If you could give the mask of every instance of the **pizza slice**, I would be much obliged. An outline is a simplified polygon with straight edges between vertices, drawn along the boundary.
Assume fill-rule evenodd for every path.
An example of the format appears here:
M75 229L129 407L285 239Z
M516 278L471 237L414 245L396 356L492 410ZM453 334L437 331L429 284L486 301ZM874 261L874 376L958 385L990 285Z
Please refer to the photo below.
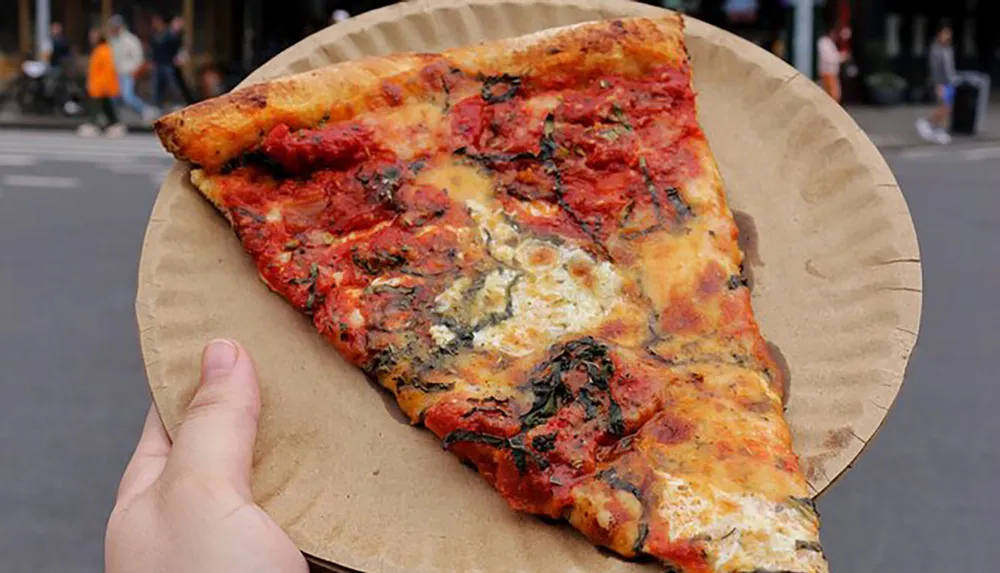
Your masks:
M567 520L592 541L627 557L652 557L684 573L774 571L809 573L828 571L818 536L818 518L795 454L782 409L783 379L755 323L734 224L714 159L698 123L681 17L671 16L584 24L438 54L407 54L349 62L248 87L164 117L154 128L169 152L192 165L191 182L228 218L267 286L304 313L343 356L381 382L412 421L437 434L445 448L471 463L516 510Z

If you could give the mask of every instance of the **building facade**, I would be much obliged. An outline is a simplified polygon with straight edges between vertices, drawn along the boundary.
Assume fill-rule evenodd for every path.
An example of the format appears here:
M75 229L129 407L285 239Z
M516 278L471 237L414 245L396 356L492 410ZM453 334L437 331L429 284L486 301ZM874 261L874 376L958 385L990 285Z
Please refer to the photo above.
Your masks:
M864 98L863 78L873 74L894 74L915 87L926 82L926 53L936 28L944 21L952 22L958 68L992 73L995 85L1000 83L1000 0L813 0L813 30L795 30L794 6L799 0L641 0L647 3L680 10L744 37L783 58L792 60L792 48L797 34L806 33L813 44L818 34L834 23L852 30L844 50L851 52L851 64L844 73L858 72L844 78L847 100ZM329 24L332 11L343 8L353 16L392 3L383 0L2 0L5 5L16 2L15 15L5 9L0 20L0 49L8 61L34 53L37 40L39 6L45 5L52 21L62 21L68 39L79 53L86 53L87 29L103 24L112 13L122 14L139 38L149 38L151 15L182 16L185 20L184 44L192 59L187 72L195 78L207 65L218 69L232 83L280 51Z

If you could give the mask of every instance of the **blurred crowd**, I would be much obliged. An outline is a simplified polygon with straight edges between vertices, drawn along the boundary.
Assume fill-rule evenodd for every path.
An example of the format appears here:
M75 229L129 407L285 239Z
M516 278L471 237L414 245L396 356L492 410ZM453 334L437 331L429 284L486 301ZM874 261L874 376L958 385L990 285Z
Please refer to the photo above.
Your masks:
M102 132L112 136L124 134L126 130L121 119L124 109L136 117L129 122L148 124L170 110L225 91L221 74L211 63L199 66L195 87L190 84L190 57L185 48L185 22L179 15L171 18L155 13L150 20L149 31L142 40L131 31L122 15L112 15L103 26L89 29L88 44L83 50L68 41L62 22L52 21L47 39L21 63L21 72L5 85L0 96L1 103L16 101L21 113L48 115L87 116L89 121L78 131L82 135L95 135Z
M108 135L119 135L125 132L124 125L119 122L119 108L128 108L135 112L143 122L152 122L165 110L168 100L184 105L196 100L181 69L188 57L183 48L184 21L178 16L168 21L163 15L152 16L152 34L145 44L129 30L121 15L113 15L103 28L94 28L89 31L89 60L86 77L90 121L79 128L80 135L96 135L104 125ZM59 22L53 22L50 31L51 40L42 58L54 75L63 74L70 51ZM147 79L150 84L150 101L145 101L137 94L136 84Z

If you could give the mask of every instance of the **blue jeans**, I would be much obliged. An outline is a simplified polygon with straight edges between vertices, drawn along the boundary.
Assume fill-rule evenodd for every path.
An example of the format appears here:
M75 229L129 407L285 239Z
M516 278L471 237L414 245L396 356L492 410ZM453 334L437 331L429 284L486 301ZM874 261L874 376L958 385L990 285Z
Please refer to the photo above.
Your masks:
M146 111L147 105L135 94L135 79L129 74L120 74L118 77L119 85L121 94L119 98L120 102L133 110L137 113L141 115Z
M939 102L946 105L950 106L954 103L955 87L953 84L944 84L939 86L941 93L937 94Z

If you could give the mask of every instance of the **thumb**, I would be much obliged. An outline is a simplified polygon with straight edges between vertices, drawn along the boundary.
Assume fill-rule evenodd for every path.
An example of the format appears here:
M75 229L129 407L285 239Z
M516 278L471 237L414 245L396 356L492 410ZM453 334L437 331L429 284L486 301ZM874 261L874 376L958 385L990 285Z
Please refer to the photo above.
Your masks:
M260 407L259 389L252 360L245 350L236 343L225 340L216 340L209 343L203 351L200 384L179 428L165 472L173 476L197 476L199 480L231 487L247 501L252 501L250 473Z

